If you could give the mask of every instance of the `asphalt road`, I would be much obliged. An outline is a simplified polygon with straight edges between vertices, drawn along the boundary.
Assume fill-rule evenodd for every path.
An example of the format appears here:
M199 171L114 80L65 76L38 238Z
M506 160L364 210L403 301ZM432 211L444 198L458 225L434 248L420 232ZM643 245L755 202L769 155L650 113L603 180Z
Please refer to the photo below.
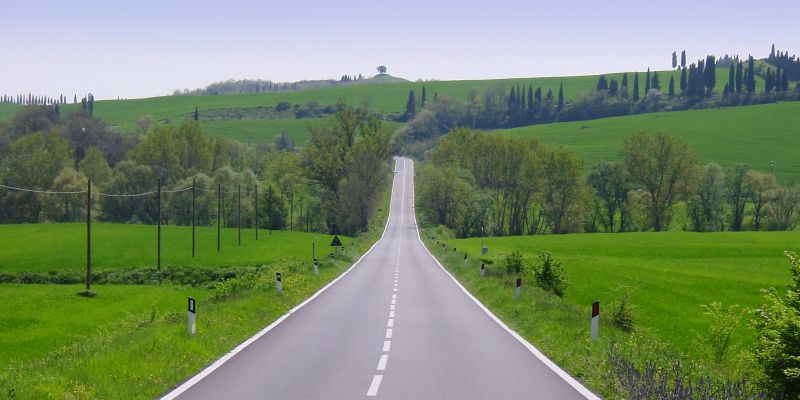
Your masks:
M323 292L229 358L222 360L169 394L164 398L195 399L352 399L369 398L392 399L578 399L595 397L589 391L541 356L537 351L499 324L442 269L421 242L416 225L413 204L413 163L409 159L397 158L390 215L383 237L359 263Z

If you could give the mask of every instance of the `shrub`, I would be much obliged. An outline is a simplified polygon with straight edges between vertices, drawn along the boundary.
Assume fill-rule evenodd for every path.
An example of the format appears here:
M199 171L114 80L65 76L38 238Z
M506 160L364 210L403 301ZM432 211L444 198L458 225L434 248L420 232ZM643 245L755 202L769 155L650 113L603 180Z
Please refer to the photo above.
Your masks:
M625 332L632 332L635 315L635 309L630 302L629 292L625 291L619 301L619 302L614 301L612 305L612 317L611 321L612 325Z
M566 280L563 274L560 262L556 262L548 252L542 252L538 257L542 264L541 267L534 270L534 275L536 280L536 284L543 289L551 292L560 297L564 296L566 289Z
M754 347L754 356L764 372L765 385L776 394L782 394L789 398L800 398L800 259L794 252L784 252L790 260L792 279L785 297L780 297L774 287L763 291L766 303L754 311L754 318L752 323L757 333L756 343Z
M704 313L712 323L707 336L703 338L709 345L715 362L719 363L723 361L726 353L730 347L732 335L740 321L741 315L737 305L729 306L727 310L723 309L721 303L717 302L713 302L708 305L700 305L704 309Z
M524 268L525 261L521 251L517 250L506 256L504 261L506 268L508 274L516 275L520 275Z

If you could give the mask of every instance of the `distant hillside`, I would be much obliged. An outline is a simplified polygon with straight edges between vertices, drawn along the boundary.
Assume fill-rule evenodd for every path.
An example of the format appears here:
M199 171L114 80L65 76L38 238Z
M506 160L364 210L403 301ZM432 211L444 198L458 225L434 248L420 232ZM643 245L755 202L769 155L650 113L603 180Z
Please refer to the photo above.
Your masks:
M800 136L797 129L800 124L800 102L782 103L752 106L644 114L595 120L530 126L493 132L510 136L535 138L549 146L570 148L583 159L587 168L600 161L621 159L620 151L625 137L639 131L650 133L665 132L685 140L698 155L703 163L714 162L726 167L741 163L748 164L751 168L764 172L770 172L770 162L775 161L775 173L779 179L800 184L800 161L795 152L800 146Z

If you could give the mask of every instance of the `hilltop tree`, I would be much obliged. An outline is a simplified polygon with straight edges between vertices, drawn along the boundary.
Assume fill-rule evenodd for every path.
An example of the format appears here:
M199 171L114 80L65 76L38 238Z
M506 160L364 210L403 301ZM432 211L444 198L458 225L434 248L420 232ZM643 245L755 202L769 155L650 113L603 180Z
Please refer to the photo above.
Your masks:
M635 72L634 76L633 93L632 97L633 101L638 101L639 99L639 81L638 72Z
M671 220L673 206L680 197L686 193L693 179L697 157L691 151L686 143L667 134L658 133L653 137L642 132L626 137L623 147L624 162L633 182L641 186L648 195L648 211L650 222L656 231L661 231L667 229Z
M619 87L619 85L616 79L611 79L609 87L609 95L613 97L617 95Z
M673 50L672 57L672 67L674 70L677 66L677 53L674 51Z
M606 77L603 75L601 75L598 80L598 82L596 86L596 90L599 91L608 90L608 83Z
M703 79L707 94L710 96L716 84L716 69L715 67L716 63L715 56L709 55L706 59Z
M687 59L686 58L686 52L684 49L681 53L681 62L680 64L682 69L685 69L686 67L686 63Z
M385 74L387 71L387 67L383 65L381 65L376 68L380 75L381 74Z

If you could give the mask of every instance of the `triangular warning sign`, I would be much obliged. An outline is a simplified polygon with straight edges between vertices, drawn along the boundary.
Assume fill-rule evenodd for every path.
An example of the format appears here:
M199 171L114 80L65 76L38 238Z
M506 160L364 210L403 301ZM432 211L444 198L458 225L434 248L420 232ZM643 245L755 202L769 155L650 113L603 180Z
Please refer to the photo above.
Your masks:
M342 246L342 243L339 238L337 234L333 239L331 243L331 246L334 247L338 247Z

